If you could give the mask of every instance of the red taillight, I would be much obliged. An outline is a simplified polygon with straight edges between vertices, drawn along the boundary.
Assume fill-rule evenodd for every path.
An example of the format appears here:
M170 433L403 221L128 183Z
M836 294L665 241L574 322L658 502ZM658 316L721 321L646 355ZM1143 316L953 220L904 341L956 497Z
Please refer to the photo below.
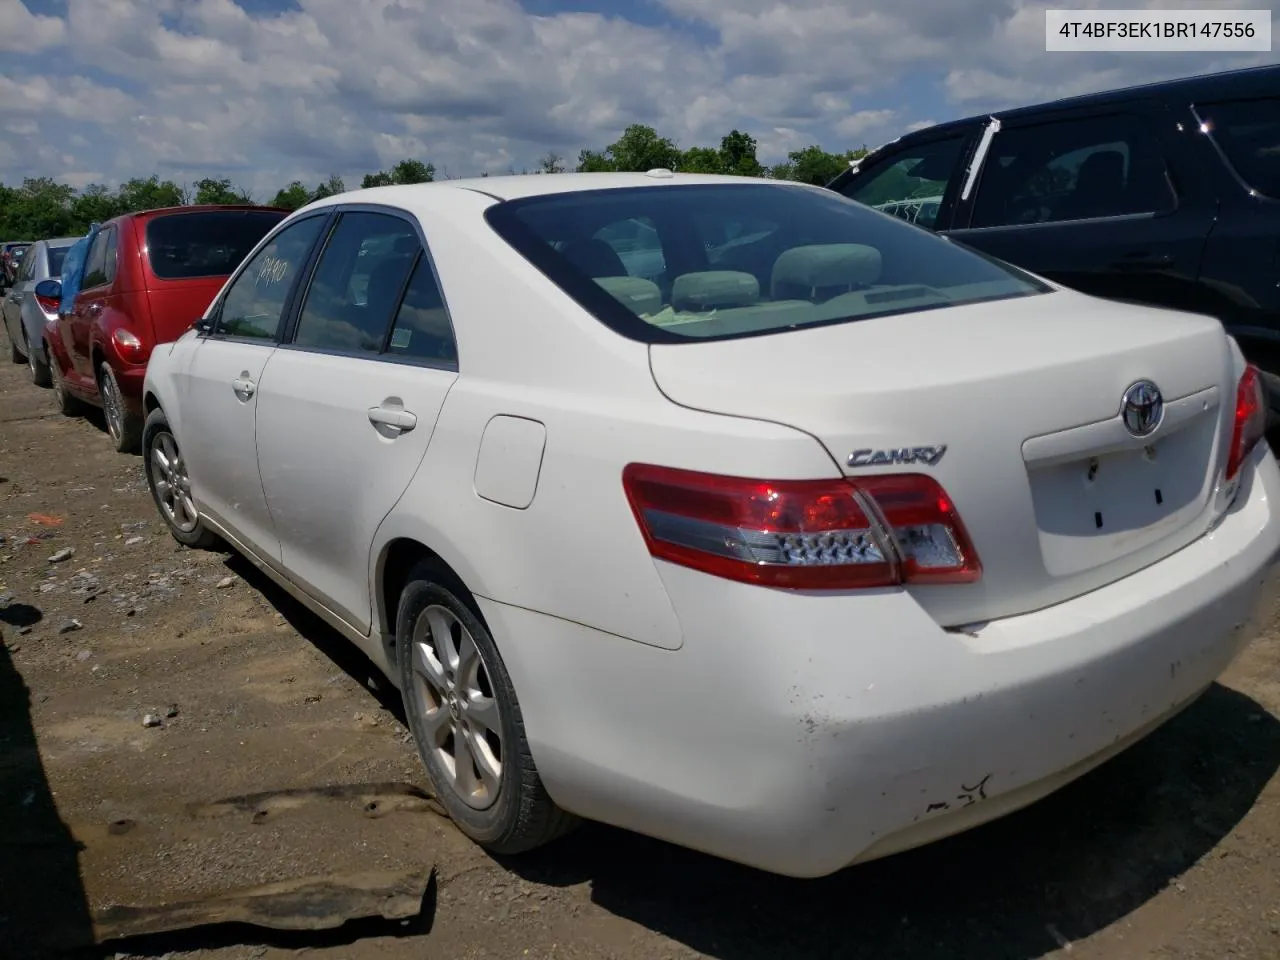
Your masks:
M1237 388L1233 433L1225 477L1229 481L1234 479L1245 460L1266 433L1267 408L1259 370L1251 364L1246 367Z
M843 589L892 586L908 583L963 583L979 579L982 567L950 498L931 477L915 474L809 481L768 481L724 476L632 463L623 471L623 484L652 556L733 580L794 589Z
M56 317L59 304L59 298L34 295L38 306L48 317Z
M147 348L136 335L124 328L116 328L112 334L112 339L121 358L130 363L142 363L146 358Z

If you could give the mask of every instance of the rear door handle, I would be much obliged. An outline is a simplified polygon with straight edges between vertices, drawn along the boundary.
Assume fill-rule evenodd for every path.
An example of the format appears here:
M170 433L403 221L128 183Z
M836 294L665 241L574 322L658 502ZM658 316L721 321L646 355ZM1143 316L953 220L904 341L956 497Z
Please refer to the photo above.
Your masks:
M253 396L256 390L256 384L246 370L241 375L232 381L233 390L240 399L246 401Z
M396 428L402 432L408 432L415 428L417 423L417 418L415 414L400 407L395 407L379 405L368 409L368 418L373 425L382 425Z
M1112 269L1121 270L1150 270L1171 265L1176 261L1173 253L1159 253L1139 252L1126 255L1110 265Z

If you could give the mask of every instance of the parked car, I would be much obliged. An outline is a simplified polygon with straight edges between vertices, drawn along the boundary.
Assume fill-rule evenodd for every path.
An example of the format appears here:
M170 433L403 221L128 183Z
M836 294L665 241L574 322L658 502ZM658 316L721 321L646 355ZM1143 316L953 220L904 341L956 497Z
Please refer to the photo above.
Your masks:
M18 268L29 242L23 241L10 241L0 245L0 284L7 288L15 281Z
M407 717L438 798L464 832L495 852L516 853L555 838L579 816L603 821L780 873L813 877L966 829L1037 800L1136 741L1208 688L1246 642L1257 605L1272 596L1280 529L1280 468L1264 443L1258 375L1214 319L1093 298L1037 278L815 186L658 172L508 177L351 191L304 207L273 230L230 278L196 328L153 353L145 379L144 466L159 512L181 544L228 542L360 647L402 689ZM605 237L619 237L643 269L630 220L650 226L664 268L639 278Z
M56 320L57 300L38 297L33 290L44 279L59 277L63 258L77 238L72 237L38 241L31 246L23 259L21 270L3 302L3 320L6 333L10 341L12 362L28 364L33 382L40 386L50 386L50 375L43 334L44 326Z
M120 451L136 450L143 426L142 383L147 360L156 345L175 339L201 315L230 272L287 211L267 206L183 206L128 214L102 224L89 246L79 290L72 303L64 302L55 324L44 331L53 385L64 413L75 414L86 404L102 407L111 438ZM58 301L62 292L59 281L51 280L36 286L36 294Z
M916 131L886 145L832 182L833 189L1058 282L1095 295L1208 314L1221 320L1248 358L1263 370L1274 424L1280 405L1280 286L1275 282L1280 238L1280 66L1267 66L1147 85L977 116Z

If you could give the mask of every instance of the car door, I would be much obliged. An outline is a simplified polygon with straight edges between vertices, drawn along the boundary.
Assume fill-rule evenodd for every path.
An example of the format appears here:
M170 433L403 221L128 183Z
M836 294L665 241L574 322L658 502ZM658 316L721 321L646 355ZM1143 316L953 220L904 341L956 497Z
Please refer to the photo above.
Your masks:
M288 335L273 357L258 393L258 460L267 501L280 541L283 566L289 577L333 613L363 633L370 629L369 553L376 529L407 487L425 453L446 395L457 376L457 357L450 322L429 253L416 222L406 214L382 208L344 209L330 232Z
M241 267L211 310L209 330L200 334L186 366L176 374L181 418L178 436L198 507L263 559L278 565L281 553L258 470L256 441L258 396L288 306L329 214L321 213L293 221L269 237Z
M935 136L914 140L876 158L853 173L844 173L831 186L849 198L932 230L943 230L950 224L951 215L965 179L966 164L974 149L981 127L977 123L961 127L950 127Z
M83 278L71 312L70 327L70 352L71 374L67 379L83 391L96 391L96 379L92 361L92 330L107 301L115 271L116 227L113 223L105 227L96 235L89 248Z
M1171 149L1175 124L1159 101L1136 101L1091 109L1027 116L1005 122L992 140L972 196L959 204L950 236L966 244L1075 289L1099 296L1192 310L1203 307L1197 280L1203 249L1215 215L1215 200L1202 172L1181 150Z
M2 306L4 323L7 334L13 342L21 347L23 342L23 333L21 319L21 308L30 287L38 262L43 251L43 244L38 244L29 249L12 287L5 293Z

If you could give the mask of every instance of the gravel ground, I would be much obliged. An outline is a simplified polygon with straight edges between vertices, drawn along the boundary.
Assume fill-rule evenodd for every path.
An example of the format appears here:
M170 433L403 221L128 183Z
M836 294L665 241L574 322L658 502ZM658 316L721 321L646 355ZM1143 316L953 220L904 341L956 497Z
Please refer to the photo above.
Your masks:
M112 453L100 422L57 415L50 392L30 386L23 366L0 366L0 854L0 953L21 960L60 955L94 937L93 921L179 902L197 902L254 885L310 878L341 886L360 876L431 876L419 919L360 921L338 930L282 933L228 925L109 943L89 955L211 960L308 955L326 960L516 958L909 958L1276 958L1280 953L1280 642L1277 621L1197 704L1126 754L1033 808L957 838L816 882L782 880L609 828L592 826L524 859L499 862L478 851L435 812L395 694L367 660L234 556L181 549L166 535L145 489L139 458ZM269 791L300 791L228 806L223 799Z

